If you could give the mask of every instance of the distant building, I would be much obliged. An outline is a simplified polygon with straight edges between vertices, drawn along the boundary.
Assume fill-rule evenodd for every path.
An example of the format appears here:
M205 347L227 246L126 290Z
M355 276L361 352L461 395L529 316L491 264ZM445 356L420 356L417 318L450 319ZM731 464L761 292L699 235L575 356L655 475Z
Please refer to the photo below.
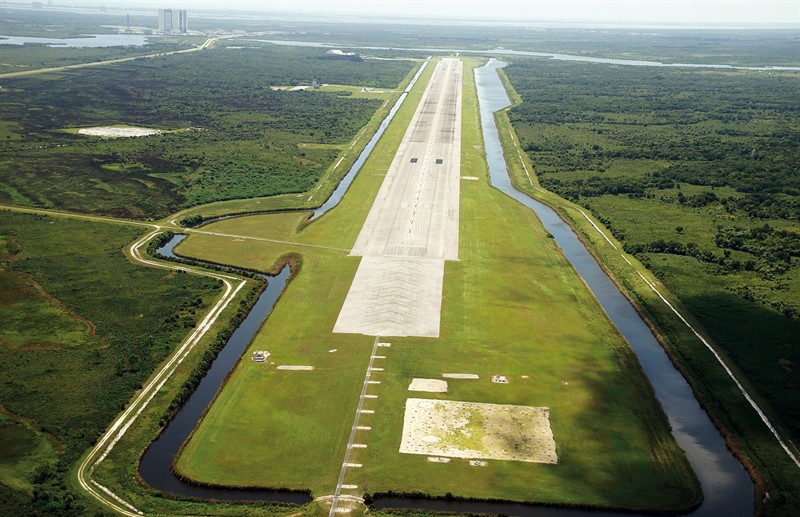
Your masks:
M172 9L159 9L158 24L158 31L164 33L168 33L172 31Z
M184 33L188 33L188 17L187 10L159 9L158 26L158 31L166 34L175 32Z
M328 54L336 56L356 56L356 52L345 52L339 49L331 49L333 50L328 50L327 53Z
M180 33L188 33L188 17L187 10L178 10L178 18L179 20L178 29Z

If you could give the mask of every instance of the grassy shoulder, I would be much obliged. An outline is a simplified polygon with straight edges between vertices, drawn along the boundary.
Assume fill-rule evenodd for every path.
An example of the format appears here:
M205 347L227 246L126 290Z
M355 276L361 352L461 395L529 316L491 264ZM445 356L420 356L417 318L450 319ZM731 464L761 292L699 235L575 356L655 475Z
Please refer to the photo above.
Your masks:
M393 338L386 363L387 371L378 390L380 401L366 450L358 450L354 460L365 465L352 480L366 491L399 491L520 501L635 508L676 508L696 502L701 495L684 455L671 437L666 420L632 352L532 213L488 185L472 73L465 73L462 175L482 178L462 183L460 261L446 264L441 339ZM404 400L409 396L407 389L412 377L440 378L443 372L479 373L481 380L449 381L448 393L437 398L549 407L559 458L558 466L490 461L487 467L477 468L457 459L444 465L432 464L423 456L396 455L402 429ZM503 373L511 380L507 386L489 383L490 376Z
M700 495L697 483L636 360L603 311L531 212L488 186L471 69L479 60L469 60L465 72L463 171L482 180L462 183L461 261L446 264L442 335L440 339L392 338L375 392L379 397L369 401L371 431L358 439L368 447L354 450L350 460L364 466L348 472L346 480L365 492L392 490L563 504L646 509L678 509L698 502ZM268 264L287 250L303 254L303 270L289 287L250 349L267 349L274 364L242 361L177 461L178 471L194 479L211 483L312 489L316 497L334 492L373 337L330 333L359 261L340 252L242 238L195 234L178 246L178 253L251 267ZM429 463L424 456L397 454L408 384L415 377L439 377L448 370L480 373L480 381L454 381L444 398L549 407L560 461L556 466L498 461L479 469L458 461L442 464ZM348 249L352 245L393 153L383 151L397 145L409 121L400 116L385 137L339 207L298 233L298 214L256 216L214 223L203 230ZM313 365L314 371L277 371L279 365ZM489 383L492 373L505 374L512 380L507 386ZM229 436L239 437L233 448ZM414 110L406 104L406 118Z
M698 318L646 267L634 257L624 252L622 245L605 226L588 211L539 186L534 167L527 154L519 151L521 144L505 110L495 115L506 154L509 172L516 188L556 209L563 219L571 225L599 262L623 289L643 316L654 326L660 339L676 365L689 381L695 393L725 437L728 443L756 481L756 500L760 510L767 515L782 515L795 513L800 503L795 494L800 493L796 468L761 420L711 353L686 325L682 322L644 280L643 275L710 343L715 342L703 328L704 321ZM713 291L703 275L698 272L690 257L669 258L669 268L684 275L685 286L696 292L705 290L706 296ZM729 304L728 318L752 320L752 309ZM751 393L755 391L744 375L722 351L728 365ZM501 76L514 103L523 102L502 71ZM758 328L771 334L776 328L768 322L775 318L765 318ZM689 227L693 218L682 217L677 222ZM661 260L662 256L654 255L652 260ZM647 218L643 216L642 223L647 225Z

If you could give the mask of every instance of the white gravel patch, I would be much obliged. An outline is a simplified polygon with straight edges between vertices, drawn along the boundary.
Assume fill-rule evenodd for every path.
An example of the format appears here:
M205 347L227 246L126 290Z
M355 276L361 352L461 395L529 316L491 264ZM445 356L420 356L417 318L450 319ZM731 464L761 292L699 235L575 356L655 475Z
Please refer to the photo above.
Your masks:
M429 399L409 398L406 402L403 433L400 449L401 453L431 456L461 458L477 460L505 460L554 464L558 462L553 436L549 421L549 408Z
M450 458L440 457L428 457L427 460L428 462L441 463L448 463L452 460Z
M161 133L161 130L139 127L117 127L102 126L98 127L84 128L78 131L79 134L93 136L97 136L111 138L124 138L148 136L156 135Z
M445 381L437 379L430 379L414 378L408 388L408 391L439 393L446 393L448 389L448 383Z
M465 379L476 380L480 378L478 374L460 373L446 373L442 374L442 378L457 379Z

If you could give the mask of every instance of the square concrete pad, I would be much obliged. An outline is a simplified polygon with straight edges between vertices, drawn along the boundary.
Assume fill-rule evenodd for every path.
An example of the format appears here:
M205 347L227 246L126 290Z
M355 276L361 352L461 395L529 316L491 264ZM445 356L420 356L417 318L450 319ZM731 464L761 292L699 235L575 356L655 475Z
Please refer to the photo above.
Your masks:
M408 391L438 393L446 393L448 390L448 385L447 381L436 379L432 379L414 378L408 388Z
M543 463L557 463L555 444L550 426L549 408L429 399L409 398L406 402L403 433L400 453L473 459L504 460Z

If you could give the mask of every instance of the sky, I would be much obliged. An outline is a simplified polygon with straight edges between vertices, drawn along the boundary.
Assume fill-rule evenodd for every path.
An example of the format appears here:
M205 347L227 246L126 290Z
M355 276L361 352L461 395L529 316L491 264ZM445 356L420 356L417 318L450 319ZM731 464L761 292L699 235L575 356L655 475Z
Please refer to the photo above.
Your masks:
M165 7L195 9L228 9L233 8L276 12L351 15L453 18L457 19L523 21L551 21L585 23L657 24L661 23L689 25L728 24L780 24L800 27L800 0L588 0L342 0L84 0L84 2L118 7ZM52 0L54 5L79 4L81 0Z

